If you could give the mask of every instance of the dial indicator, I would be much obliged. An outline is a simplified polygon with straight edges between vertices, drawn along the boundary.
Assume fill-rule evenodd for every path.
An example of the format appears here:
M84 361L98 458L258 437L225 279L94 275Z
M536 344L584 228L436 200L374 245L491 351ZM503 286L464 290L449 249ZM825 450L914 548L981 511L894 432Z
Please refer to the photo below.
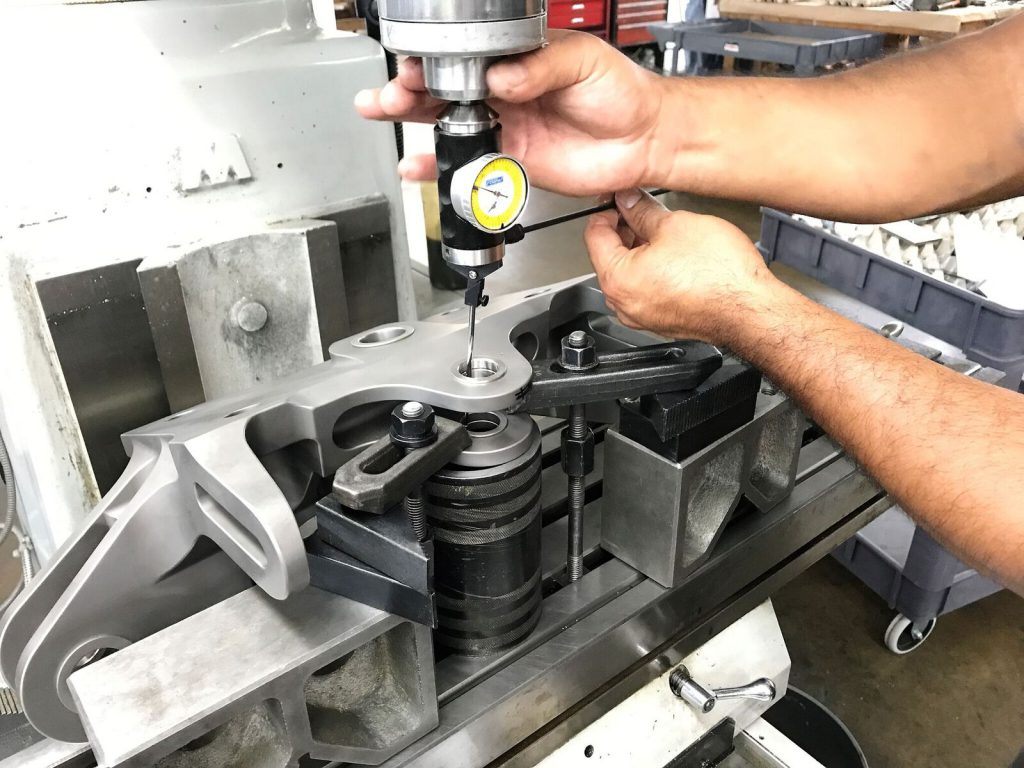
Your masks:
M464 219L485 232L503 232L514 225L525 209L529 193L529 183L524 169L517 161L507 156L496 154L489 154L469 163L454 174L452 182L452 199L458 213Z

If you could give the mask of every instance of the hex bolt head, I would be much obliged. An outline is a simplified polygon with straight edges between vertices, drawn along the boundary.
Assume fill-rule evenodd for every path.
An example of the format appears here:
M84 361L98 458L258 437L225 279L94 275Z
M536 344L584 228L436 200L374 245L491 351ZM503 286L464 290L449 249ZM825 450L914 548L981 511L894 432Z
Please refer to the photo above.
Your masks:
M422 448L433 443L437 440L436 419L434 411L429 405L413 402L409 402L398 406L392 411L390 437L393 444L408 449Z
M577 331L563 337L561 344L561 354L560 363L563 368L570 371L585 371L597 367L598 361L595 340L583 331Z
M248 333L255 333L263 329L268 322L269 316L267 308L261 302L242 299L233 306L231 313L234 324L242 330Z

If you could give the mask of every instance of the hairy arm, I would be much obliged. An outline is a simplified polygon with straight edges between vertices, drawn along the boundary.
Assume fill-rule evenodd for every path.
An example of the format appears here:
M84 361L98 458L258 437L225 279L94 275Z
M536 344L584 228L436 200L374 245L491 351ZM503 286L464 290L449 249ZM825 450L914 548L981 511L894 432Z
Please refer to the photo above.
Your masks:
M721 197L752 200L783 208L846 221L887 221L994 201L1024 193L1024 15L975 34L832 76L812 79L752 78L675 79L668 82L654 152L662 164L662 176L651 183Z
M664 78L643 70L605 43L586 33L552 30L548 47L495 63L487 73L495 108L501 116L505 150L523 161L537 185L577 197L640 186L659 186L714 196L749 200L844 221L885 221L1003 199L1024 191L1024 24L1024 14L985 31L837 75L818 78ZM406 60L394 81L382 89L361 92L355 101L360 114L373 119L433 121L443 104L427 94L421 62ZM406 157L399 168L407 178L426 179L437 175L433 157Z
M810 416L834 437L913 517L955 553L1024 596L1024 402L1024 396L968 378L914 354L815 303L774 280L769 289L744 312L738 313L730 333L733 349L760 368L785 391L792 394Z
M751 242L738 230L722 220L680 212L670 213L649 195L634 192L618 195L621 217L614 212L593 217L586 233L588 248L609 303L626 325L647 328L673 338L696 338L727 346L762 370L853 456L917 521L962 558L1024 596L1024 396L968 378L914 354L811 301L773 277Z

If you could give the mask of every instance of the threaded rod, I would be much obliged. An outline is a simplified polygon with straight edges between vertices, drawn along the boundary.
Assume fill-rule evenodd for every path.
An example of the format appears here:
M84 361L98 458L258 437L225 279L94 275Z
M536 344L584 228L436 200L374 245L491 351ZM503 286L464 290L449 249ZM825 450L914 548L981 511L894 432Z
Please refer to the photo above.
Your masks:
M416 537L419 542L426 542L428 532L424 501L421 488L417 488L403 500L403 507ZM407 456L417 449L406 449ZM415 404L406 404L407 407Z
M427 524L424 506L424 502L420 490L404 498L403 505L417 540L421 542L426 541L427 537Z
M569 477L568 483L569 495L568 534L569 540L568 561L568 576L570 582L577 582L583 574L583 514L585 477Z
M585 501L585 476L568 475L568 545L567 568L569 582L577 582L583 576L583 517ZM569 436L575 440L585 439L589 428L585 415L585 405L573 405L570 412L569 427Z
M583 439L586 435L588 429L588 425L585 416L585 407L582 405L572 405L570 413L569 426L570 436L574 439Z

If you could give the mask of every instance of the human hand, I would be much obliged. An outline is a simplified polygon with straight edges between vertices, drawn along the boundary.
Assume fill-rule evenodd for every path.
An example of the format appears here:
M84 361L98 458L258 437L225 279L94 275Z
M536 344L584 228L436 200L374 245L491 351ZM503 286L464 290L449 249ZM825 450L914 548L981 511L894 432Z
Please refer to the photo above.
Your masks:
M626 326L645 329L670 338L696 339L729 347L742 323L751 321L752 314L768 310L782 285L768 270L760 253L741 231L722 219L685 212L671 212L648 193L636 189L616 194L617 209L592 216L585 233L585 242L608 305Z
M597 195L611 189L659 185L662 170L670 165L670 158L659 156L658 150L666 145L656 135L664 89L661 78L639 67L615 49L587 33L551 30L547 47L493 64L487 72L488 84L495 98L489 102L498 113L503 127L503 151L523 162L535 185L571 196ZM354 102L361 115L371 119L432 123L444 104L426 93L421 60L403 60L397 78L382 89L361 91ZM436 178L436 165L432 156L406 157L398 168L405 178L415 180Z

